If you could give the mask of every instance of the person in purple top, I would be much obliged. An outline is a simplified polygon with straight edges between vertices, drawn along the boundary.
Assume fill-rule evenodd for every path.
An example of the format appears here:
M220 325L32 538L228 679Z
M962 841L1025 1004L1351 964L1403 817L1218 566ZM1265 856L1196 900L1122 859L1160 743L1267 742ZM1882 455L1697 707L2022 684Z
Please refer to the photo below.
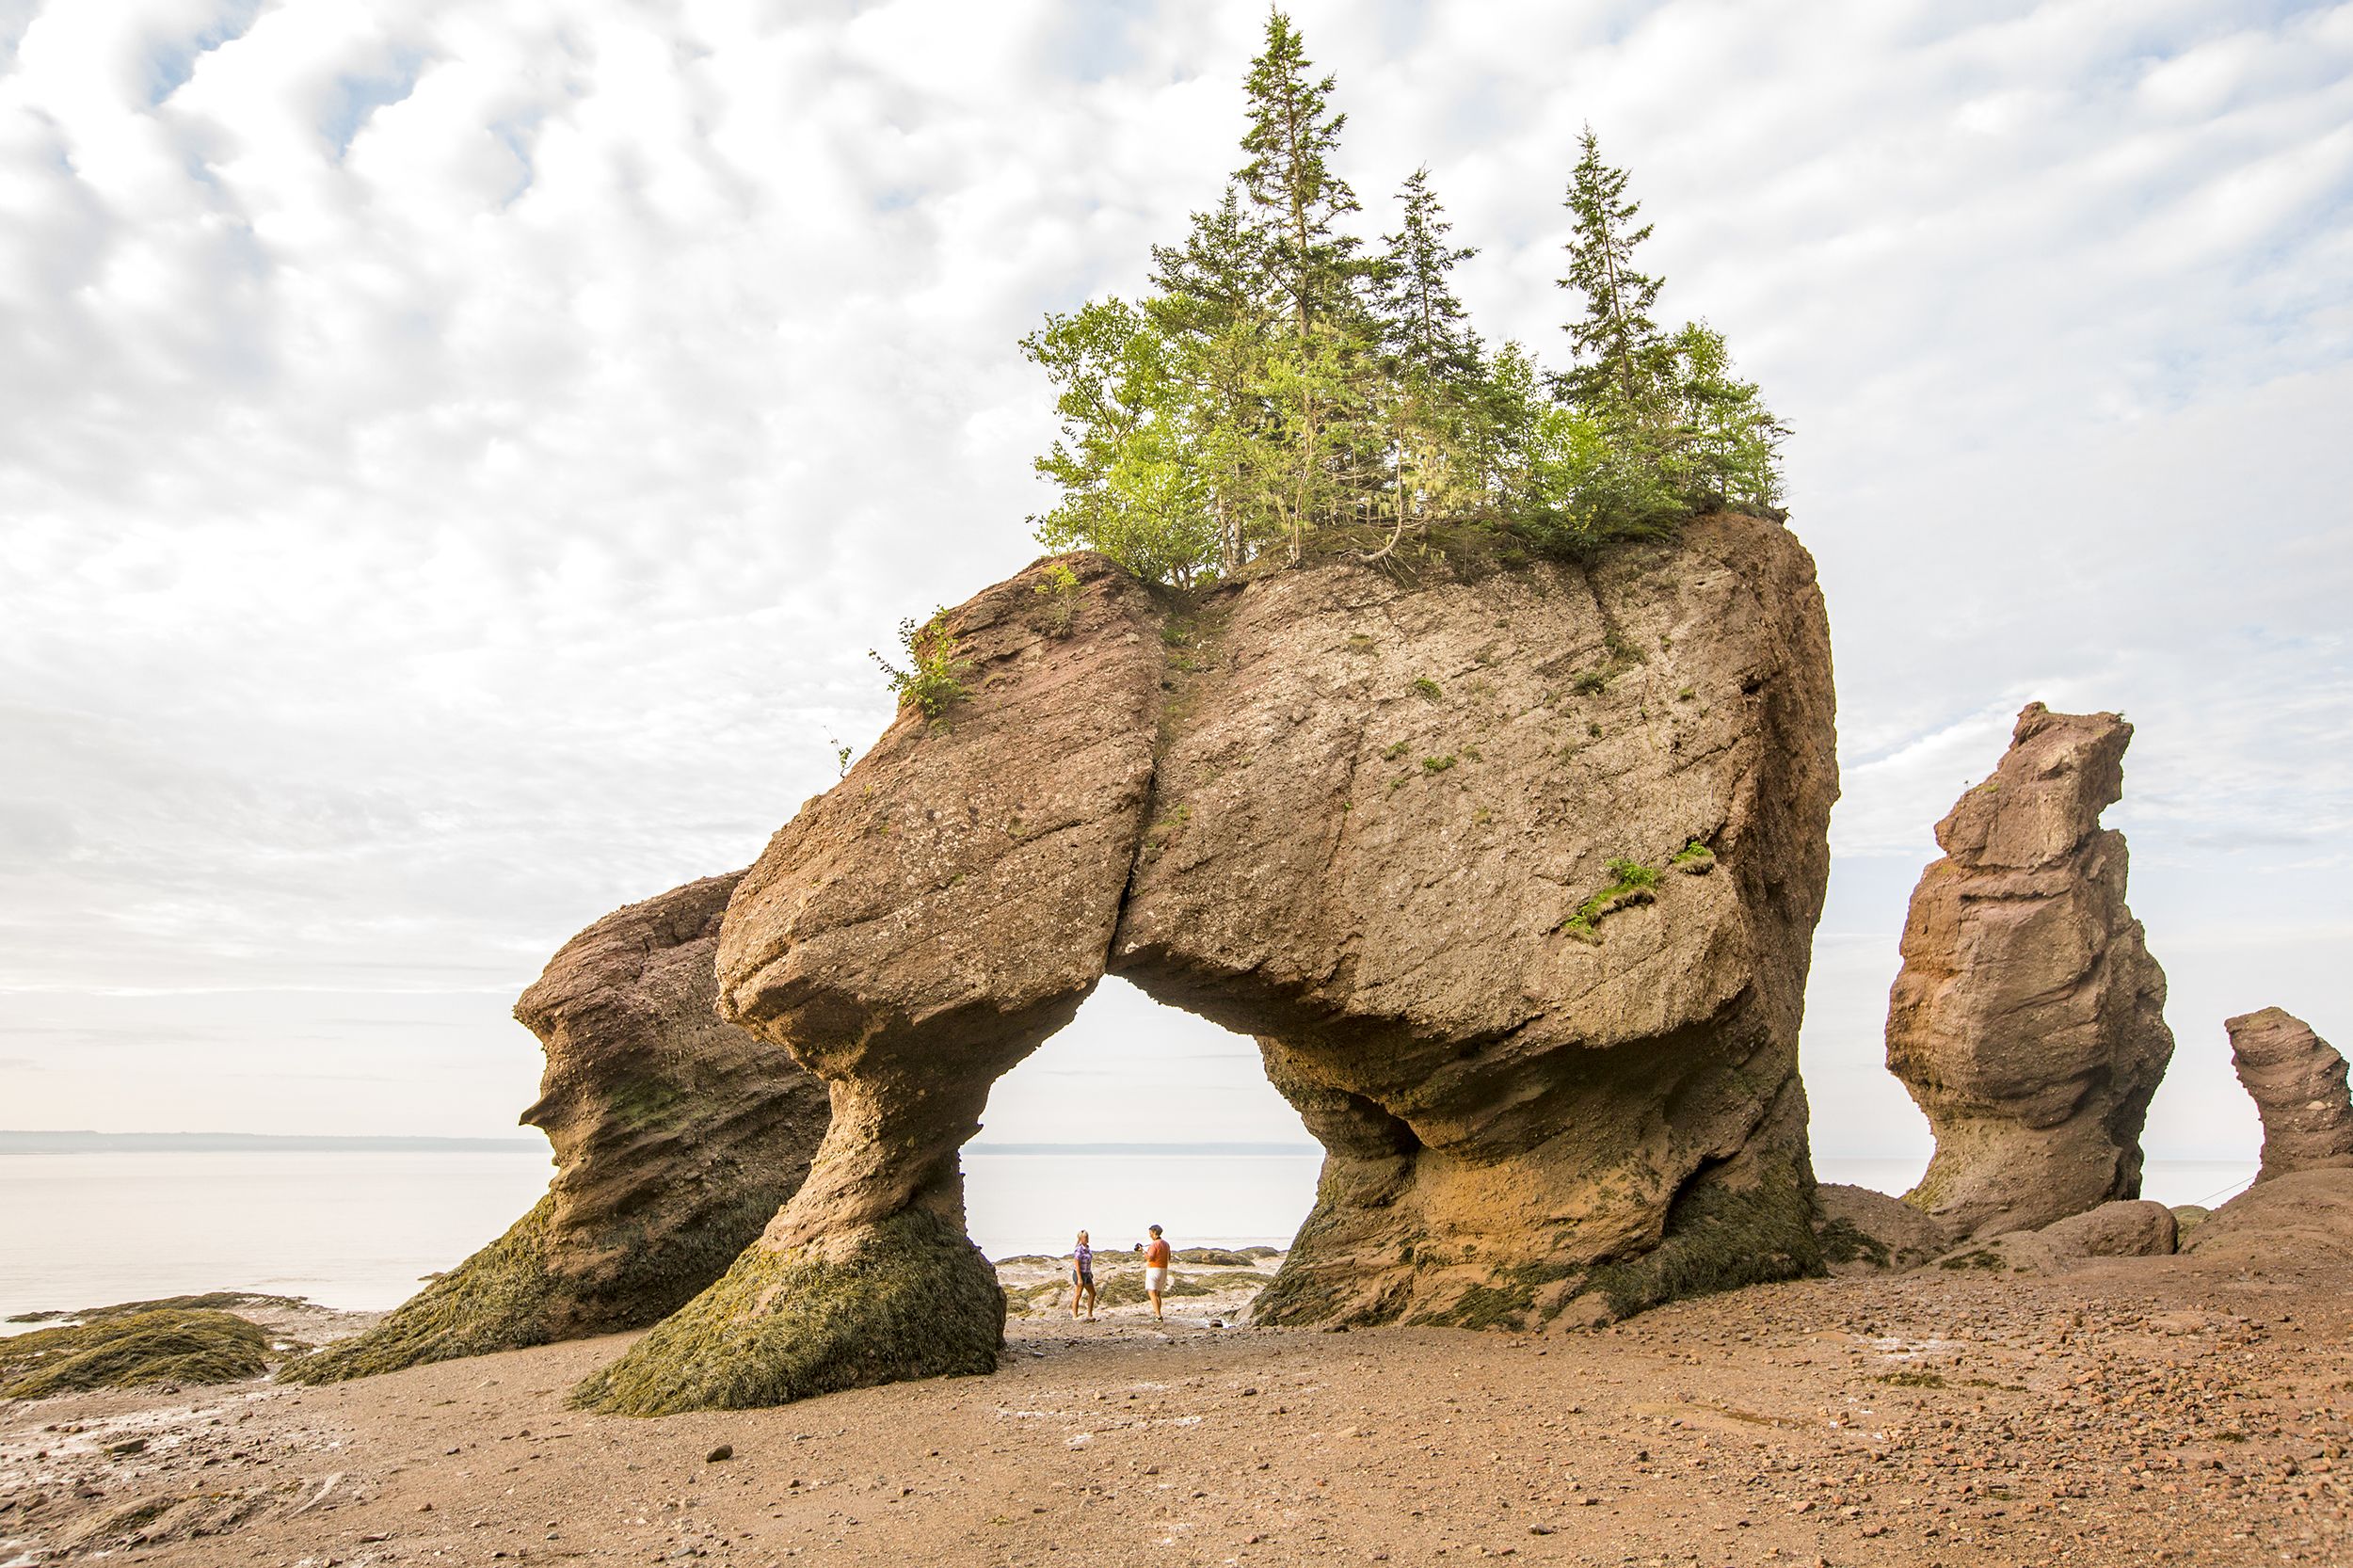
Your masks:
M1093 1254L1087 1230L1081 1229L1077 1233L1075 1248L1072 1255L1074 1286L1072 1307L1073 1320L1080 1318L1083 1301L1085 1320L1094 1321L1096 1300L1096 1288L1092 1272Z

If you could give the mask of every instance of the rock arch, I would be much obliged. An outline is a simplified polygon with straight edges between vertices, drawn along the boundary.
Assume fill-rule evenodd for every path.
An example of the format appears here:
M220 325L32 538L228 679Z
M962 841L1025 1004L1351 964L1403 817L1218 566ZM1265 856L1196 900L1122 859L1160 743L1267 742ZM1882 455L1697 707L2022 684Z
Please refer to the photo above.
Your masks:
M1223 585L1196 602L1147 588L1096 555L1063 557L1079 588L1058 594L1042 563L951 612L971 694L936 726L907 710L843 780L782 828L733 892L717 942L718 1010L825 1080L832 1119L807 1179L723 1277L575 1392L580 1403L635 1414L776 1402L866 1383L993 1368L1005 1308L992 1272L965 1236L956 1151L974 1131L991 1082L1066 1021L1106 971L1258 1040L1270 1074L1329 1151L1316 1207L1260 1312L1273 1321L1508 1324L1600 1320L1680 1294L1817 1269L1796 1045L1836 784L1828 631L1810 556L1776 523L1723 515L1591 567L1460 558L1410 580L1342 558Z

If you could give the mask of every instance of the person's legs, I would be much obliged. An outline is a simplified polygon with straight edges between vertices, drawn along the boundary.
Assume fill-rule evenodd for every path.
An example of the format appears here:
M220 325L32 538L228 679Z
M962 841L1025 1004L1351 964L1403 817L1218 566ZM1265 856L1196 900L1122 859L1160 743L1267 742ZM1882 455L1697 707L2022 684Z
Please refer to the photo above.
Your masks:
M1091 1321L1095 1320L1097 1293L1096 1287L1091 1278L1085 1282L1083 1288L1086 1298L1086 1320Z
M1080 1304L1087 1291L1087 1286L1082 1278L1075 1278L1071 1309L1072 1315L1076 1320L1080 1314Z

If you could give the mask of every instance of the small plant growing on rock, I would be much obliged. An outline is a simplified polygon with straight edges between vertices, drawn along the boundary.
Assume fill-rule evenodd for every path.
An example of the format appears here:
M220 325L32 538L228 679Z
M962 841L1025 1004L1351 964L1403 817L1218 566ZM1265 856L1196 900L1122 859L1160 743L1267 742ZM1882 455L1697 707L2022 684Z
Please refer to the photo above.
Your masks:
M969 696L964 680L973 670L947 622L947 611L941 606L926 621L902 620L899 640L911 666L903 670L883 658L877 650L870 649L870 657L881 667L901 707L915 706L936 724L952 705Z
M1449 770L1455 765L1457 759L1454 755L1424 757L1421 760L1421 765L1427 774L1435 775Z
M1059 639L1069 637L1074 628L1077 606L1081 591L1081 585L1075 570L1065 562L1052 562L1046 566L1032 590L1046 602L1040 628L1048 635Z
M1385 760L1396 760L1406 755L1410 748L1409 743L1400 740L1385 749L1381 755Z
M1409 690L1415 695L1426 700L1434 702L1440 699L1443 694L1438 683L1427 677L1417 677L1409 685Z
M1694 839L1669 859L1670 866L1687 874L1703 875L1713 870L1717 857L1706 844Z
M1555 927L1556 932L1590 945L1597 945L1600 939L1597 924L1604 916L1632 904L1653 903L1659 873L1657 869L1625 857L1609 859L1605 868L1612 882L1588 899Z
M1580 671L1572 678L1570 684L1571 692L1580 696L1597 695L1605 689L1609 678L1606 672L1596 667Z

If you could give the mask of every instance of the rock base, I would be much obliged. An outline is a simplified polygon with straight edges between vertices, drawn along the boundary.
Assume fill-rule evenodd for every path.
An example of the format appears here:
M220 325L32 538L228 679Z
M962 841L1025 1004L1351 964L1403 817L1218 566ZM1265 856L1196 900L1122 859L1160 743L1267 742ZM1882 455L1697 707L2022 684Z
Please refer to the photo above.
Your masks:
M772 1405L855 1387L933 1376L986 1374L996 1369L1006 1304L991 1266L956 1224L919 1207L854 1231L780 1254L757 1243L743 1254L723 1278L647 1335L620 1360L575 1387L571 1404L606 1413L651 1416L689 1410Z

